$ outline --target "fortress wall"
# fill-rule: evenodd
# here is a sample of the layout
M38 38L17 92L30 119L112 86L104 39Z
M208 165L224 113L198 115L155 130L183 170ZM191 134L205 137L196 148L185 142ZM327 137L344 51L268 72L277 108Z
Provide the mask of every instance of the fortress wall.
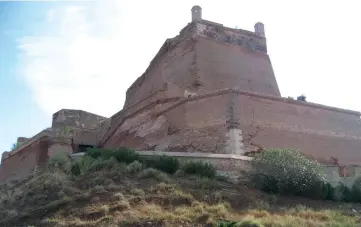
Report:
M137 115L146 116L142 113L146 113L146 115L151 116L165 109L179 100L179 98L164 98L164 92L160 92L147 98L151 99L144 102L140 102L128 108L123 110L112 116L110 122L98 129L97 137L101 146L108 146L116 140L120 140L115 138L120 131L129 129L124 129L124 127L128 128L128 126L122 126L125 125L129 125L128 122L135 122L137 125L145 120L139 120ZM108 142L108 140L112 140L113 142ZM152 101L151 104L147 102ZM134 121L133 119L138 119ZM140 118L143 119L143 117Z
M112 128L116 127L117 125L124 117L129 116L145 107L150 104L156 102L154 101L160 100L166 96L166 87L164 86L165 87L161 90L156 91L138 102L135 103L123 109L112 116L110 121L111 127Z
M361 121L357 115L339 111L340 112L305 105L286 102L287 101L265 99L260 97L244 95L238 94L235 108L235 116L237 116L243 131L245 147L246 151L259 147L268 148L294 148L299 149L304 153L313 157L322 162L331 162L335 158L340 165L360 164L361 160Z
M188 75L192 73L192 62L194 58L193 44L192 40L186 40L174 45L162 56L155 62L153 67L140 78L138 78L136 83L132 85L131 89L127 93L127 97L126 102L124 106L125 109L149 96L154 93L160 90L164 90L165 83L174 83L180 85L185 85L190 84L193 82Z
M97 146L99 142L98 137L98 132L100 132L98 128L97 130L77 130L74 132L73 139L73 143L76 145L81 144L86 145L90 145Z
M186 127L190 127L195 129L215 125L224 125L226 128L226 122L229 117L229 108L230 100L229 95L225 95L219 96L211 96L207 98L199 99L185 103L185 107Z
M153 148L155 149L176 152L180 151L185 152L192 152L223 153L226 147L227 135L227 119L228 115L227 110L227 106L229 101L227 96L211 95L206 99L198 99L198 97L190 98L181 101L170 108L160 112L158 116L164 116L168 123L168 134L152 143L158 145Z
M237 96L235 115L241 116L241 121L247 122L254 121L261 125L279 128L289 128L298 132L305 131L312 133L329 135L331 136L354 137L360 139L361 137L361 121L358 115L345 112L328 110L324 108L318 108L306 105L302 105L302 101L291 103L280 100L272 100L251 95L240 95Z
M80 127L87 128L94 128L98 127L101 122L107 118L94 114L85 111L79 110L65 109L63 109L53 114L52 128L58 128L60 129L65 127L66 126Z
M121 146L125 146L135 148L144 149L144 147L147 147L146 139L151 139L155 137L159 138L163 137L167 134L168 130L168 122L165 117L159 117L155 116L157 112L161 111L175 102L171 100L168 102L155 102L149 106L144 107L143 109L139 111L123 117L118 123L116 127L111 129L104 137L100 145L105 148L117 148Z
M269 57L267 54L260 52L251 52L243 47L225 43L221 41L217 41L207 38L199 38L196 43L196 48L198 76L202 85L199 90L203 92L208 92L228 88L236 88L244 91L262 93L266 95L280 96L280 92L275 77Z
M3 161L0 166L0 181L8 180L21 179L26 177L35 171L40 157L42 153L43 154L47 152L48 147L48 143L46 139L48 137L43 137L30 144L18 152L4 160Z

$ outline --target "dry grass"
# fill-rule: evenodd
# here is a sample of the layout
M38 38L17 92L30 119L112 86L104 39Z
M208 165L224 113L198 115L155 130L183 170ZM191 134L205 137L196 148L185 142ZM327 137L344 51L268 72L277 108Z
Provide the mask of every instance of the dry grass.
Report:
M251 194L239 191L238 186L227 184L228 190L223 190L221 183L214 179L195 177L179 177L171 180L172 184L159 183L159 175L164 175L169 180L169 175L158 171L146 169L139 173L140 179L136 177L131 170L132 178L123 175L113 174L114 178L110 179L108 173L96 173L92 179L86 177L72 180L62 174L57 173L42 175L13 190L5 190L0 195L0 226L22 226L26 225L41 226L77 226L81 227L90 226L136 226L141 223L150 223L154 226L194 226L208 224L216 225L221 220L238 222L238 226L271 227L323 227L342 227L361 226L361 220L356 216L343 214L339 208L332 209L318 210L296 204L291 208L283 208L274 204L282 197L270 196L266 200L261 197L256 197L258 192ZM252 209L246 209L247 203L241 204L241 208L230 205L245 198L253 202ZM213 201L204 200L207 197L214 197ZM334 207L341 205L337 203ZM89 185L84 186L88 181Z
M345 227L358 226L357 217L347 216L335 211L327 210L316 211L307 207L297 206L292 209L276 213L261 209L254 209L243 212L236 211L227 203L210 204L197 200L192 197L192 201L189 205L167 206L160 204L139 202L132 205L125 199L123 194L117 193L119 201L115 202L107 202L100 206L96 205L87 207L80 207L84 213L81 217L73 216L63 216L59 213L46 221L61 226L117 226L127 223L173 223L173 226L180 226L175 223L182 223L183 226L192 226L196 223L202 224L212 224L215 226L219 220L226 220L239 222L237 226L252 226L259 227L263 226L272 227L303 227L307 226L314 227L328 227L335 226ZM163 184L159 184L150 188L145 195L158 195L162 194L164 199L169 196L180 195L183 197L188 194L183 192L172 185ZM143 190L133 190L137 192Z

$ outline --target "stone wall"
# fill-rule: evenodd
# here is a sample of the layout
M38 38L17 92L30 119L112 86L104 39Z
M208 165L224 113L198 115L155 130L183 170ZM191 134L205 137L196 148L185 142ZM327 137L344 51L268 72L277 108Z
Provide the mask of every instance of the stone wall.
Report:
M52 128L59 128L59 129L63 128L67 126L82 128L97 128L100 124L103 121L107 119L107 118L94 114L85 111L79 110L63 109L53 114Z

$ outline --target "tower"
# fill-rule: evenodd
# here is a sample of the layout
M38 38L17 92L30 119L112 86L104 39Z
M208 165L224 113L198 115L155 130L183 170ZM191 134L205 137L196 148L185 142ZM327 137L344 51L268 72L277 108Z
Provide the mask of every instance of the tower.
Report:
M255 34L260 36L265 37L264 24L260 22L258 22L254 25L255 33Z
M196 21L198 22L202 20L202 8L200 6L196 5L194 6L193 6L191 10L192 14L192 22L196 22Z

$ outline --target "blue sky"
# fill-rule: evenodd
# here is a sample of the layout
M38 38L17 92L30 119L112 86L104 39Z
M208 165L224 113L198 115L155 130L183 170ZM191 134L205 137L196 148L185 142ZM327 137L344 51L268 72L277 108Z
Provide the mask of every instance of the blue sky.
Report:
M361 72L360 63L361 41L359 1L313 0L292 1L280 0L271 1L267 0L232 0L223 5L216 1L203 0L193 1L189 0L169 2L165 0L147 1L101 0L103 1L0 2L0 152L9 149L18 136L29 137L50 126L52 114L62 108L81 109L108 117L121 109L124 102L126 89L137 77L141 75L166 39L175 36L191 19L190 9L195 4L199 4L203 9L203 18L224 24L225 26L253 30L253 25L259 21L264 22L268 45L268 49L282 96L296 96L306 94L308 101L361 111L359 88Z
M0 2L0 111L0 126L1 130L0 135L0 152L10 149L11 145L15 142L18 136L31 136L49 125L49 119L39 107L36 103L31 94L31 90L18 72L18 62L17 38L30 34L35 31L32 29L43 19L36 11L31 9L44 7L47 4L11 2Z

